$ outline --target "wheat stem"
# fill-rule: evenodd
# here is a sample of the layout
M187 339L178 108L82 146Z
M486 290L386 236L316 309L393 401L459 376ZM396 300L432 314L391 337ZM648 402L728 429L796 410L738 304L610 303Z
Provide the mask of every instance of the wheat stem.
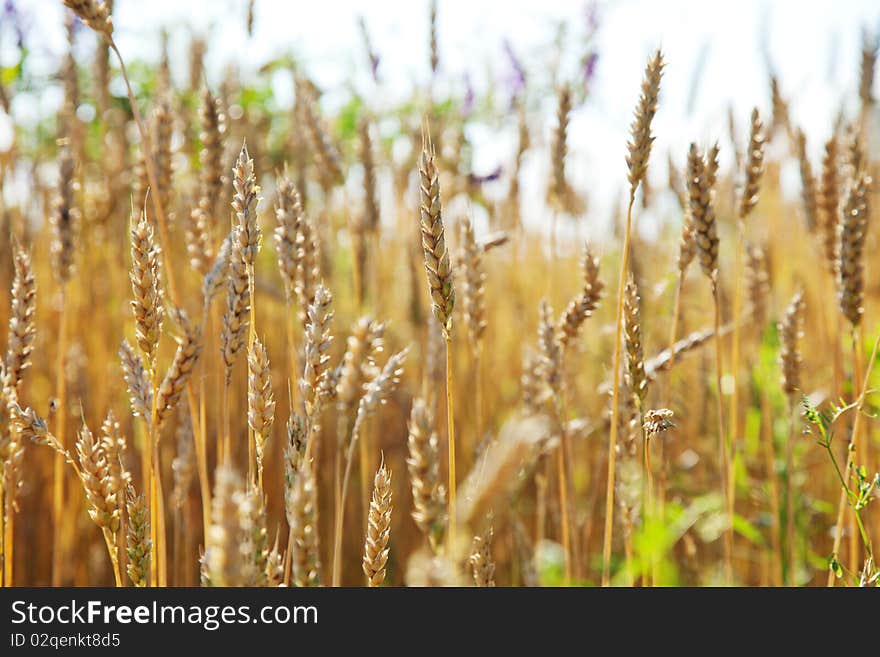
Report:
M724 541L724 552L725 578L728 584L732 584L733 576L733 532L734 492L728 442L724 429L724 408L722 396L722 339L720 331L721 322L720 315L720 298L717 280L712 280L712 291L714 306L714 311L716 358L715 368L720 464L721 470L722 492L725 500L726 522Z
M123 586L120 572L118 554L116 548L114 535L110 529L106 527L102 527L102 532L111 562L115 581L115 585L117 588Z
M448 544L450 551L454 550L456 534L456 467L454 422L453 389L452 339L450 333L446 333L445 338L446 360L446 385L447 407L448 451Z
M635 197L634 189L630 194L621 260L615 330L615 337L613 361L612 408L608 456L604 534L603 539L603 555L602 586L610 586L611 547L614 506L614 485L619 416L619 407L622 331L626 275L627 277L631 233L632 213Z
M13 489L14 483L10 472L4 474L5 480L2 484L3 492L0 492L0 512L3 516L2 541L3 551L2 555L3 565L2 581L4 586L10 587L14 586L14 524ZM3 495L4 491L9 491L7 494Z
M794 508L794 488L792 480L794 472L794 456L793 451L795 435L795 415L796 403L794 395L788 395L788 421L789 429L786 450L786 542L788 553L788 561L787 582L790 587L796 586L795 563L795 552L794 541L795 537Z
M66 374L67 326L67 284L62 282L60 297L58 349L56 371L56 386L58 401L55 436L60 446L66 450L67 395ZM62 586L63 553L64 497L65 480L64 461L60 454L56 454L54 458L53 471L53 540L52 583L53 587Z
M765 475L768 481L771 522L771 544L774 552L772 582L776 586L782 586L783 558L781 540L779 495L776 471L776 461L770 403L766 391L762 391L761 400L761 415L762 421L761 434L761 441L763 446L765 463Z

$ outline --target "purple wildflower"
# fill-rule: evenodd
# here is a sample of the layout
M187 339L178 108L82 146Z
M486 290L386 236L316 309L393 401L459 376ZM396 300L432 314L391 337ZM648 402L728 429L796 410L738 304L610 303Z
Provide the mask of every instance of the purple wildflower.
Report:
M5 0L3 10L3 23L7 22L12 24L15 31L17 48L20 49L24 46L24 32L22 24L22 16L18 9L14 0Z
M481 175L470 173L468 177L469 184L473 186L477 186L498 180L503 175L503 167L499 165L488 174Z
M510 90L511 98L511 106L515 105L517 98L524 92L526 85L526 77L524 69L509 40L505 39L503 43L503 48L509 64L509 69L505 77L504 82Z
M464 76L465 94L463 100L461 111L462 118L467 119L473 111L475 100L475 92L473 88L469 74L465 72Z
M590 87L595 75L599 57L598 52L594 51L590 51L584 58L583 63L583 83L587 94L589 93Z

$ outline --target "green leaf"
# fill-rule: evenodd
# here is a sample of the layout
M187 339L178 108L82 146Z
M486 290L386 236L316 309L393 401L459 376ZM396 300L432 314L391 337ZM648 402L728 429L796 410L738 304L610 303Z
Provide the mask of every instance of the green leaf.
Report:
M743 517L737 514L734 514L733 521L733 527L735 531L755 545L759 546L763 546L765 543L763 536L756 527Z

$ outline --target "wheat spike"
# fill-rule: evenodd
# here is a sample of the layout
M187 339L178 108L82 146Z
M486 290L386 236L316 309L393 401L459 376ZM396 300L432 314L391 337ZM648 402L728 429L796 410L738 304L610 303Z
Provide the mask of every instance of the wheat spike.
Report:
M139 220L131 229L131 256L132 262L130 276L132 295L131 306L136 324L136 339L150 370L154 369L164 313L160 277L160 251L154 240L152 225L148 223L144 213Z
M409 420L407 445L408 449L407 465L412 489L413 503L412 517L419 529L424 533L435 550L440 546L446 521L446 500L445 489L441 482L439 466L440 461L439 442L434 426L433 416L423 400L417 397L413 402Z
M199 174L200 190L199 205L211 222L208 226L212 226L218 221L217 210L226 181L223 171L223 141L226 130L226 118L219 100L212 95L206 86L201 93L199 109L199 119L202 127L199 137L202 146L199 156L201 167Z
M243 249L245 241L240 238L241 227L237 226L234 230L234 235L231 242L227 281L226 306L222 321L221 340L221 351L226 368L226 382L230 381L232 368L238 354L244 346L250 321L250 297L248 291L248 280L247 265Z
M133 415L142 417L149 427L151 421L152 391L148 375L141 358L134 350L127 340L123 339L119 352L123 373L127 386Z
M862 104L863 111L867 111L874 104L876 99L873 94L873 90L877 58L880 47L880 39L875 37L871 38L866 31L863 35L860 58L859 97Z
M626 386L635 397L639 408L644 404L647 391L647 381L641 337L640 310L640 299L635 281L630 277L626 284L624 302L624 334L626 349Z
M240 476L228 466L223 466L218 469L216 474L214 494L212 498L212 520L206 540L205 559L210 583L214 586L240 586L245 584L246 565L245 556L242 550L239 516L239 495L245 492Z
M131 475L126 468L124 462L124 457L127 447L127 441L121 429L121 425L116 419L111 409L102 424L100 446L106 456L108 472L109 488L115 496L120 509L125 503L125 488L131 480Z
M460 233L461 253L460 260L462 272L462 302L464 318L472 348L476 354L487 326L485 296L485 285L486 275L483 269L482 260L482 252L476 241L472 224L469 218L463 217L460 223Z
M825 144L818 201L819 215L821 219L822 235L826 263L833 274L836 270L837 246L837 232L839 220L839 207L838 142L837 135L833 134Z
M542 299L539 307L538 344L541 361L540 368L540 373L546 386L556 395L560 390L562 381L563 355L560 342L557 337L556 323L553 318L553 310L549 303L546 299Z
M593 254L589 244L585 244L581 261L581 266L583 273L583 288L580 294L571 300L559 320L557 330L559 342L563 352L577 336L585 320L593 314L601 298L604 284L599 278L599 260Z
M176 315L176 323L181 327L183 335L177 339L178 345L171 364L157 391L156 402L156 410L157 424L160 428L177 405L201 351L201 327L192 325L183 311L177 310Z
M355 322L347 342L347 346L342 363L338 382L335 386L339 403L346 409L353 407L362 393L365 382L374 377L376 373L375 357L384 349L384 343L383 338L385 325L368 317L362 317Z
M266 526L266 512L262 494L251 486L246 490L237 491L235 498L238 509L238 528L240 539L240 550L242 557L242 567L241 580L243 586L267 586L267 567L269 550Z
M14 256L14 275L11 292L12 299L5 362L5 372L8 379L7 385L15 389L16 393L20 392L24 371L30 366L35 337L36 285L29 252L15 244Z
M234 193L232 203L232 207L238 223L238 229L236 233L243 259L248 269L252 270L260 245L261 234L259 225L257 221L256 207L259 203L260 188L256 183L253 160L249 156L246 143L244 142L232 171Z
M299 303L301 316L305 325L308 320L308 308L316 301L318 288L321 284L320 278L321 274L320 270L321 252L317 230L311 218L308 214L303 213L298 224L299 228L296 240L296 281L294 290Z
M313 467L309 464L301 469L292 485L288 507L288 516L294 543L287 548L292 551L292 581L297 587L319 586L321 582L321 568L318 538L318 511L317 486Z
M647 170L648 161L654 138L651 133L651 124L657 109L660 83L664 65L662 52L658 49L648 62L646 67L639 100L631 127L631 137L628 143L628 154L626 160L629 172L628 177L630 184L630 196L634 197L640 182L644 181Z
M153 151L152 156L156 174L158 189L152 189L150 193L158 195L163 209L167 209L169 221L173 219L173 214L170 210L171 206L171 194L173 190L172 148L173 126L173 115L170 102L163 91L151 115L152 124L151 129Z
M333 317L332 307L332 294L322 285L317 288L314 302L309 306L305 340L304 361L304 370L300 382L300 389L303 395L306 414L310 425L318 416L323 399L329 390L329 350L332 342L331 325Z
M109 38L112 38L113 26L112 18L106 2L99 0L64 0L64 4L69 8L87 25L92 29L105 35Z
M59 166L59 182L50 219L52 227L52 238L50 249L56 279L63 285L73 276L75 264L75 247L79 230L80 212L75 203L75 196L78 186L75 177L75 165L69 139L59 140L58 162Z
M793 297L778 327L780 338L780 351L779 360L782 373L782 383L783 391L790 396L802 387L800 378L802 358L799 347L799 341L803 334L803 317L805 305L802 292L798 291Z
M361 223L370 232L378 232L380 224L380 213L376 190L376 170L372 142L370 134L370 121L365 117L358 124L359 144L359 155L363 170L364 206L364 215Z
M120 511L117 499L118 488L111 479L108 458L100 440L96 438L84 423L75 446L80 467L80 477L90 506L89 515L98 527L106 529L115 534L119 527L120 519Z
M278 183L275 212L277 226L274 232L274 238L279 268L281 275L287 303L291 303L294 299L297 280L297 266L299 261L297 241L303 214L300 198L295 186L288 176L284 175Z
M195 473L195 462L193 429L188 408L184 405L178 405L178 423L175 431L176 443L176 453L172 462L173 484L171 499L172 507L179 510L184 508Z
M301 115L307 141L316 160L322 186L327 190L343 181L342 158L322 121L316 95L312 86L304 80L299 79L296 85L297 98L301 98Z
M551 180L549 198L557 209L565 209L569 193L569 186L566 177L565 166L567 154L567 136L570 113L572 108L571 91L568 85L562 85L558 91L557 100L556 125L553 134L551 148Z
M380 587L385 578L389 550L388 545L390 536L392 504L391 473L386 467L383 459L374 478L374 487L368 515L368 528L365 541L363 564L363 570L367 578L367 586L372 587Z
M819 220L818 215L816 182L812 167L806 152L806 137L803 131L799 129L796 134L796 147L799 164L802 187L801 192L807 227L808 231L812 233L816 230Z
M133 485L129 483L126 488L126 504L127 526L126 536L128 560L127 573L134 587L145 587L147 583L147 574L150 569L150 564L152 545L150 537L148 509L143 495L137 495Z
M450 259L445 240L440 198L439 177L435 162L435 151L426 125L422 135L422 149L419 164L420 190L420 225L425 266L433 311L442 328L445 338L450 337L452 326L452 313L455 301L455 296Z
M763 125L756 107L752 112L750 122L750 133L746 161L744 181L740 197L739 210L739 216L743 221L751 212L758 200L761 179L764 169L764 148L765 138L763 132Z
M746 249L746 286L749 302L749 314L753 323L760 331L765 327L768 316L767 302L770 294L770 287L765 255L763 249L756 245L748 245Z
M852 184L844 207L838 231L838 273L839 289L838 296L841 311L854 328L859 325L864 311L864 250L870 213L869 204L871 179L864 171L856 173L857 177Z
M255 337L248 356L248 423L254 433L256 458L259 472L262 472L265 447L270 437L275 417L275 398L272 390L270 365L267 352L259 338Z
M203 298L203 306L206 311L212 300L222 289L230 273L230 265L232 254L232 244L235 230L233 229L224 240L214 259L212 266L204 276L201 290Z
M471 553L468 560L471 568L474 582L476 587L495 587L495 563L492 557L491 551L494 534L494 530L491 524L490 524L484 534L480 535L474 537L471 549Z
M699 151L696 145L692 143L688 155L688 192L690 203L690 211L696 247L701 267L705 275L714 282L717 276L718 256L718 239L714 203L714 181L717 169L717 157L710 156L707 162ZM717 146L712 150L717 152Z

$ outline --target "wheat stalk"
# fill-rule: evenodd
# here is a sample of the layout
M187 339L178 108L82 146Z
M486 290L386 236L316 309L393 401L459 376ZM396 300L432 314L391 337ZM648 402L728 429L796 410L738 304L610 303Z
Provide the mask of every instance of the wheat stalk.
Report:
M441 207L438 171L435 162L435 152L427 124L423 124L422 132L422 146L419 163L420 197L420 225L422 248L433 312L441 327L446 345L446 390L447 400L448 464L449 525L447 537L451 545L455 542L455 516L453 512L456 502L455 435L454 421L452 354L452 313L455 302L455 294L449 254L446 247Z
M788 551L788 586L796 586L794 532L794 504L793 500L794 490L792 479L794 475L794 443L796 434L795 429L796 422L795 415L797 400L796 394L802 388L800 379L802 359L799 344L803 334L804 301L802 292L798 291L793 297L778 327L780 338L779 362L782 373L782 388L789 400L789 433L786 445L786 543Z
M628 143L627 167L630 190L620 269L615 330L615 343L613 359L612 412L611 432L609 441L605 520L603 544L602 586L610 585L611 549L614 503L614 483L619 409L618 411L621 359L621 337L624 307L625 283L627 279L631 235L632 212L636 191L646 174L648 161L654 138L651 132L651 124L657 108L660 82L664 65L661 51L657 50L647 64L640 97L631 128L631 139Z
M722 490L726 501L727 525L725 533L725 568L727 580L732 580L733 522L733 490L729 451L725 432L721 382L722 364L721 360L720 305L718 278L718 240L714 200L718 163L718 145L714 145L704 157L692 142L688 156L688 190L692 220L695 230L699 261L703 272L710 281L715 309L716 381L717 412Z
M364 422L386 403L389 396L399 382L408 350L404 349L390 357L383 368L364 387L364 393L360 399L345 458L345 469L342 481L335 523L332 578L334 586L339 586L341 575L340 567L345 504L353 459L354 448L358 442Z

